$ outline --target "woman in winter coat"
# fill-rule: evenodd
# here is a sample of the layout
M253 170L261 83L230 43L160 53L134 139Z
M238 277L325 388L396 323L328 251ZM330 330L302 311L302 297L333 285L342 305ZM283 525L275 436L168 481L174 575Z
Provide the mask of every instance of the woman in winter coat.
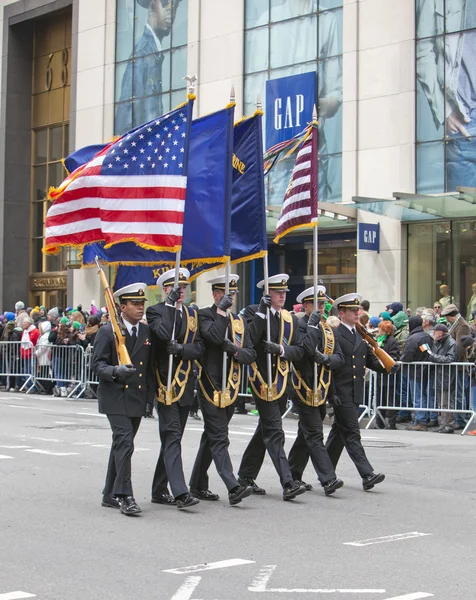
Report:
M394 326L391 320L383 320L378 324L377 335L377 341L380 347L396 361L400 360L400 348L398 343L394 336ZM397 405L395 391L395 375L383 375L377 375L377 405L382 404ZM387 419L389 429L396 429L397 410L385 410L385 416ZM379 428L385 428L385 422L379 416L376 421Z

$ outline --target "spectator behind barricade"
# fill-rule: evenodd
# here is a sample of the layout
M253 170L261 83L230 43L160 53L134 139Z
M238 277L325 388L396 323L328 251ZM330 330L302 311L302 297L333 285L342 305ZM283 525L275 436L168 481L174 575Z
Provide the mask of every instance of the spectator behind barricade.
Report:
M476 338L476 310L473 310L471 314L471 319L468 324L469 324L470 328L470 333L473 338Z
M394 336L394 327L392 322L387 320L379 321L377 328L377 342L380 347L396 361L400 360L400 348ZM390 406L398 406L396 395L395 381L395 375L377 375L377 404L386 404ZM395 430L396 426L397 410L384 410L384 415L387 419L387 423L378 415L376 421L377 427ZM376 317L371 317L370 322Z
M11 340L15 326L15 314L12 312L5 312L4 314L5 322L4 329L2 334L1 341L13 341Z
M411 317L412 316L411 311L411 309L410 308L406 308L404 312L406 313L408 317Z
M22 313L26 313L25 308L25 304L21 301L19 301L15 303L15 312L16 316L17 316Z
M63 314L64 317L70 317L73 309L72 307L66 307Z
M93 346L96 335L99 329L100 322L100 318L95 314L89 317L88 322L85 328L85 333L86 339L89 345Z
M59 317L59 312L57 307L54 307L47 312L47 319L54 325Z
M370 312L370 302L367 300L362 300L360 304L361 308L361 312L365 313L366 314L370 317L369 310Z
M31 319L32 319L35 326L37 327L39 322L40 316L40 310L38 306L37 306L30 311L29 315Z
M392 317L391 313L388 311L384 311L380 313L380 318L383 320L387 320L391 321L391 317Z
M435 312L436 320L441 315L442 307L442 306L439 301L435 301L433 305L433 309Z
M426 430L426 425L428 417L427 411L417 410L423 408L427 408L427 399L425 382L427 375L427 370L425 366L417 365L411 366L402 366L402 388L401 392L402 406L414 407L415 411L415 419L409 429L417 431ZM405 342L404 348L401 358L402 363L417 363L425 360L425 352L421 350L421 345L426 344L430 347L432 343L432 338L423 330L423 319L419 316L411 316L408 322L409 330L409 335ZM406 422L401 418L397 418L397 422Z
M47 311L46 307L42 306L40 306L39 309L39 322L43 322L47 320L46 314L47 316Z
M34 350L37 344L40 334L38 330L35 326L32 319L26 315L23 319L19 319L24 316L22 314L17 318L17 322L20 321L22 330L20 349L20 353L22 365L22 373L25 375L33 375L33 360ZM17 378L17 387L21 386L27 381L27 377Z
M51 324L48 320L39 323L39 331L40 335L35 350L35 354L37 359L38 369L38 378L40 381L40 390L43 389L45 394L52 395L54 384L51 380L51 348L52 344L49 341L49 336L51 329Z
M5 316L0 314L0 339L3 332L4 328L6 324Z
M71 345L77 345L83 348L87 347L89 343L86 339L86 335L82 330L82 324L77 321L72 321L70 328L70 335L69 337Z
M369 320L369 315L366 313L360 313L359 318L359 322L362 326L367 327L368 324L370 319Z
M395 328L394 336L398 343L400 347L401 352L403 352L405 342L409 335L409 318L407 314L403 311L403 305L400 303L392 303L389 307L389 311L391 315L391 320Z
M101 325L107 324L110 321L108 312L106 307L105 307L101 309L102 314L101 319Z
M68 382L67 375L67 357L63 348L69 344L69 332L70 320L66 317L62 317L59 322L57 329L50 331L49 340L53 345L51 352L52 356L51 360L54 377L56 381L56 385L53 391L53 395L63 397L68 396L67 387Z
M82 312L78 310L76 310L71 312L70 317L70 318L73 322L77 322L84 326L86 322L86 321Z
M413 316L419 316L421 317L426 310L426 307L417 307L415 310L415 315Z
M457 358L457 346L455 340L449 335L447 326L439 322L434 329L434 342L433 347L422 348L426 353L425 360L442 366L441 371L437 371L434 377L436 387L437 405L439 408L450 409L454 408L455 402L453 394L454 388L455 370L450 367L451 363L456 362ZM440 427L437 431L441 433L453 433L455 424L453 412L444 412L439 416Z
M460 313L458 307L454 304L449 304L441 311L441 316L446 318L448 330L452 338L457 342L457 362L466 362L466 354L462 344L462 337L470 335L470 326ZM464 385L465 377L465 368L461 366L456 369L455 380L455 388L454 392L455 398L455 408L458 410L469 408L469 399L465 393ZM455 418L456 424L455 429L463 429L466 424L466 418L460 413L456 413Z
M338 317L334 315L330 315L327 319L327 323L332 329L336 329L340 326L341 322L339 318Z
M368 326L369 332L373 334L377 334L379 324L383 320L379 317L370 317L370 318ZM393 323L392 325L392 333L393 331Z

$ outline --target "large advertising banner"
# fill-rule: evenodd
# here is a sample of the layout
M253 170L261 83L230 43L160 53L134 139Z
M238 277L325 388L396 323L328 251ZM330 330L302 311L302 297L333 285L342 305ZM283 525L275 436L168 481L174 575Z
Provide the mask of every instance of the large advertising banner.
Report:
M188 0L117 0L116 80L115 95L116 108L115 115L115 133L120 134L137 125L147 122L169 110L185 99L185 95L179 91L186 87L183 78L186 74L187 50Z
M417 187L419 192L455 191L457 186L476 187L476 0L416 0L417 44L416 62L417 84Z

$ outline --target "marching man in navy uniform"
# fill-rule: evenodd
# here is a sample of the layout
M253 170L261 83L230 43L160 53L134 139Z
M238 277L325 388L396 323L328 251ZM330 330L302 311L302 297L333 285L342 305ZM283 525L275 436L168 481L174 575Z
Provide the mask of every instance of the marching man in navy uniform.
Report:
M252 364L256 359L256 353L252 345L249 333L245 328L243 319L231 312L238 289L239 275L229 274L229 294L225 294L225 275L207 280L211 284L214 303L211 307L199 310L199 330L205 346L205 352L200 360L201 370L199 381L198 398L204 421L204 431L190 481L190 489L193 495L204 500L218 500L219 496L208 489L208 471L212 458L219 474L227 488L230 505L238 504L244 498L252 494L253 488L248 485L240 485L234 474L228 450L229 445L228 424L234 414L234 403L237 398L241 381L242 365ZM225 393L223 395L223 368L224 352L227 352L227 376Z
M356 293L351 293L342 296L335 300L334 305L338 309L341 322L336 331L336 338L339 343L345 359L343 366L335 371L334 382L335 396L332 400L334 408L334 422L326 442L326 448L335 469L343 449L345 447L351 459L354 463L361 477L364 491L368 491L385 479L385 475L381 473L374 473L373 467L369 462L361 442L360 428L358 420L358 407L362 403L365 373L365 369L369 368L377 372L386 374L386 371L355 327L359 320L362 296ZM398 370L398 365L394 365L392 372Z
M112 444L103 495L102 506L120 509L124 515L136 515L142 512L134 499L131 480L131 461L134 448L134 439L147 406L153 404L155 396L155 386L152 368L151 345L151 334L148 326L140 322L144 314L146 284L137 283L119 289L114 295L121 308L123 322L127 329L126 344L132 364L119 366L112 326L108 323L99 329L94 343L93 368L100 380L97 393L100 413L107 415L112 431Z
M305 316L298 320L303 339L303 347L305 351L302 360L293 362L292 382L293 388L292 398L299 415L298 434L289 454L289 462L294 480L302 483L303 472L310 457L315 470L326 495L331 495L344 484L336 475L335 470L325 448L323 440L323 420L326 415L326 400L330 392L333 371L343 366L344 358L339 343L334 337L333 329L320 318L328 301L325 286L318 286L318 310L314 311L314 285L298 295L297 302L303 305ZM314 391L314 366L317 362L317 389Z
M178 286L174 289L175 275L175 268L162 274L156 282L159 287L163 286L166 300L147 309L147 321L152 333L154 364L153 368L157 381L157 405L159 417L159 431L161 442L161 448L152 485L152 502L169 505L176 504L179 509L189 508L200 501L189 493L184 477L181 450L181 441L194 396L194 383L193 362L201 358L204 348L198 329L198 315L195 309L183 305L190 274L187 269L180 268ZM171 390L167 390L169 359L170 354L174 357L173 362ZM170 482L173 498L168 493L166 481Z
M268 278L269 295L263 295L256 313L250 325L250 336L257 355L256 362L249 366L249 382L260 418L256 431L246 449L239 470L239 481L241 485L252 485L255 493L266 494L265 490L259 488L255 482L267 450L279 475L283 491L283 500L290 500L306 491L305 486L294 482L284 448L285 439L281 417L280 402L286 402L286 392L291 362L302 358L303 350L300 344L301 340L298 319L283 308L286 300L287 284L289 278L288 274L280 274ZM272 359L272 388L268 390L267 361L268 353ZM267 342L267 328L268 308L270 321L271 340ZM256 287L263 289L265 281L261 281Z

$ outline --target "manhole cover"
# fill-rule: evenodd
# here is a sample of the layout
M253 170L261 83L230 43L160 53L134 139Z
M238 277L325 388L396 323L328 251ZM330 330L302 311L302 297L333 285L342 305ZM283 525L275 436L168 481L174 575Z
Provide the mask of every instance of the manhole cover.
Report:
M394 442L383 440L368 440L362 439L362 445L365 447L389 448L394 448L407 447L411 444L400 442Z

